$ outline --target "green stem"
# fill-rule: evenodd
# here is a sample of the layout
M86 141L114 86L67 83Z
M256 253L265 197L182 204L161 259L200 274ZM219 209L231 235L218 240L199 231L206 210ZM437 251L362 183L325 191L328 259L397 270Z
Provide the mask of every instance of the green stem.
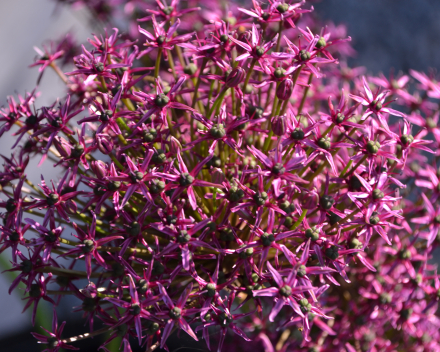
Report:
M216 114L217 114L221 106L221 104L223 101L226 93L228 89L229 88L225 87L216 99L207 116L208 118L212 116L213 112Z
M264 143L263 149L263 153L267 153L268 150L270 146L272 139L274 132L273 134L272 128L269 132L269 133Z
M197 81L195 85L193 99L191 106L193 108L194 108L197 100L198 92L201 81L201 75L202 75L207 63L207 59L203 59L200 69L197 79Z
M279 52L280 48L282 34L283 28L283 21L281 21L279 22L279 26L277 42L275 50L275 52Z
M178 78L177 77L176 70L175 72L175 67L171 50L167 50L168 57L168 61L170 68L171 68L174 79Z
M313 74L311 72L308 81L308 86L306 87L305 88L301 102L297 113L298 115L301 114L303 108L307 97L308 91L309 93L310 85L311 83L313 78Z
M305 217L308 211L308 209L304 209L302 212L301 216L298 219L292 226L290 229L290 230L294 230L301 224Z
M158 54L156 60L154 73L154 77L157 78L159 74L161 58L162 54L162 48L159 48Z
M248 85L249 81L255 65L257 61L256 59L252 59L249 70L246 76L243 87L243 94L245 94L247 85Z
M364 155L362 159L351 169L347 175L348 176L355 172L358 167L367 159L368 155Z

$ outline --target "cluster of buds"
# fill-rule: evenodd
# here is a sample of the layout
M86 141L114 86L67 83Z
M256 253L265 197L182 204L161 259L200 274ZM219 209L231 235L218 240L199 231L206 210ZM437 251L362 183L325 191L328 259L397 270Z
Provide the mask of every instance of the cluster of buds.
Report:
M134 342L148 351L166 347L170 334L179 329L196 340L203 339L208 349L271 351L440 351L439 278L432 254L440 244L440 169L439 84L435 77L410 70L410 75L366 77L363 68L348 68L345 59L354 52L343 28L330 24L323 29L313 15L313 7L305 2L271 1L264 6L256 1L224 10L219 2L173 0L171 5L147 0L70 0L71 5L83 5L109 29L125 20L127 33L104 30L79 49L70 36L40 52L33 66L39 66L41 75L51 69L66 83L66 91L50 106L37 106L37 89L15 99L0 111L0 135L14 135L12 155L6 155L0 176L2 217L0 251L11 252L11 271L17 275L8 292L23 286L27 308L33 306L33 322L41 299L54 305L53 331L33 335L51 352L75 348L75 341L107 333L101 349L108 352L114 339L124 352L130 352ZM73 311L82 311L91 332L71 338L61 336L65 322L58 328L56 309L70 295L81 302ZM58 171L59 179L36 185L29 180L29 160L35 158Z

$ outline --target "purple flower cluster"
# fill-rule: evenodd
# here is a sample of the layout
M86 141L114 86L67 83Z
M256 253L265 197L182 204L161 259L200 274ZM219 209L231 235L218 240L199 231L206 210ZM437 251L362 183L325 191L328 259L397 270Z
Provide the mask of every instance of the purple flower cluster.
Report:
M440 351L439 278L432 254L440 244L440 137L439 114L440 85L436 77L413 71L410 75L369 77L362 68L351 69L344 63L353 50L343 28L329 24L323 28L307 2L271 1L264 5L256 1L224 9L220 1L153 2L148 0L69 0L73 7L84 7L109 29L125 21L126 31L106 30L79 48L70 36L45 48L32 66L39 66L41 75L51 68L67 85L61 99L50 106L37 107L37 89L16 99L8 97L8 105L0 110L0 135L11 134L16 138L11 156L5 156L0 179L2 217L0 251L11 251L12 271L18 273L8 292L24 287L26 308L33 306L33 323L40 299L54 304L54 323L49 335L33 334L51 352L74 348L74 341L107 333L108 339L100 346L105 352L110 341L120 338L122 351L129 352L134 342L149 351L166 347L171 333L180 329L196 340L203 338L209 349L225 350L286 351ZM69 294L77 298L91 333L65 339L61 336L65 323L58 327L55 307ZM30 158L55 167L61 179L36 185L28 179Z

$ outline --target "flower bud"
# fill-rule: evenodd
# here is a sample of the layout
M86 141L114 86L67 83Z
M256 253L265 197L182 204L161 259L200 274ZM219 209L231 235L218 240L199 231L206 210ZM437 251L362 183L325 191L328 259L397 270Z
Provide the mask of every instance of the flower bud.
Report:
M272 118L271 125L273 133L277 136L283 136L286 132L286 115L282 115L284 116L275 116Z
M96 136L98 147L98 148L102 153L107 155L111 153L113 149L114 146L110 136L106 134L97 134Z
M292 79L288 78L280 82L276 91L276 95L279 99L283 101L287 100L291 97L293 90L294 85Z
M70 199L66 201L65 204L66 209L69 214L76 214L77 212L77 206L75 202L71 199Z
M182 147L182 146L178 140L175 137L171 136L170 141L169 148L170 146L170 151L172 154L176 154L181 151Z
M60 154L63 158L69 158L71 153L71 150L68 143L63 137L57 136L56 136L53 141L54 145L56 149Z
M244 81L246 74L246 73L243 68L239 67L237 67L228 74L225 84L229 88L237 87L240 83Z
M302 196L301 201L302 207L306 209L315 209L319 201L319 197L317 193L315 192L307 192Z
M92 170L99 180L100 180L104 179L107 174L107 164L104 162L100 160L96 161L92 161L91 166L91 168Z
M213 170L211 173L211 179L213 183L217 184L221 184L225 180L225 176L221 169L217 168L213 168Z

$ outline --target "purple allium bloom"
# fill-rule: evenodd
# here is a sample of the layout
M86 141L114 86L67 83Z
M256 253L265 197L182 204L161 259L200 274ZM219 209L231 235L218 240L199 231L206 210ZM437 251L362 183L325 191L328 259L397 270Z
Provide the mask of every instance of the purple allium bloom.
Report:
M406 74L366 77L367 67L348 68L347 58L354 53L344 25L322 24L306 1L229 2L227 10L219 1L87 0L57 1L81 8L108 30L97 30L79 50L72 35L50 44L32 66L39 66L41 73L52 69L66 86L56 101L40 106L38 87L17 98L8 97L0 113L0 137L12 136L10 153L2 150L0 177L0 253L10 254L11 294L23 292L27 309L33 304L32 322L37 321L36 310L41 299L61 308L69 295L81 302L71 310L80 313L90 332L64 339L55 315L50 335L33 334L51 352L72 347L78 340L103 337L100 348L108 352L120 337L119 349L128 352L137 345L144 350L167 349L182 330L196 340L202 336L209 350L215 337L217 351L371 351L440 351L440 282L435 258L440 242L440 180L439 77L410 70L415 85ZM39 161L54 168L51 184L33 182L34 166Z

